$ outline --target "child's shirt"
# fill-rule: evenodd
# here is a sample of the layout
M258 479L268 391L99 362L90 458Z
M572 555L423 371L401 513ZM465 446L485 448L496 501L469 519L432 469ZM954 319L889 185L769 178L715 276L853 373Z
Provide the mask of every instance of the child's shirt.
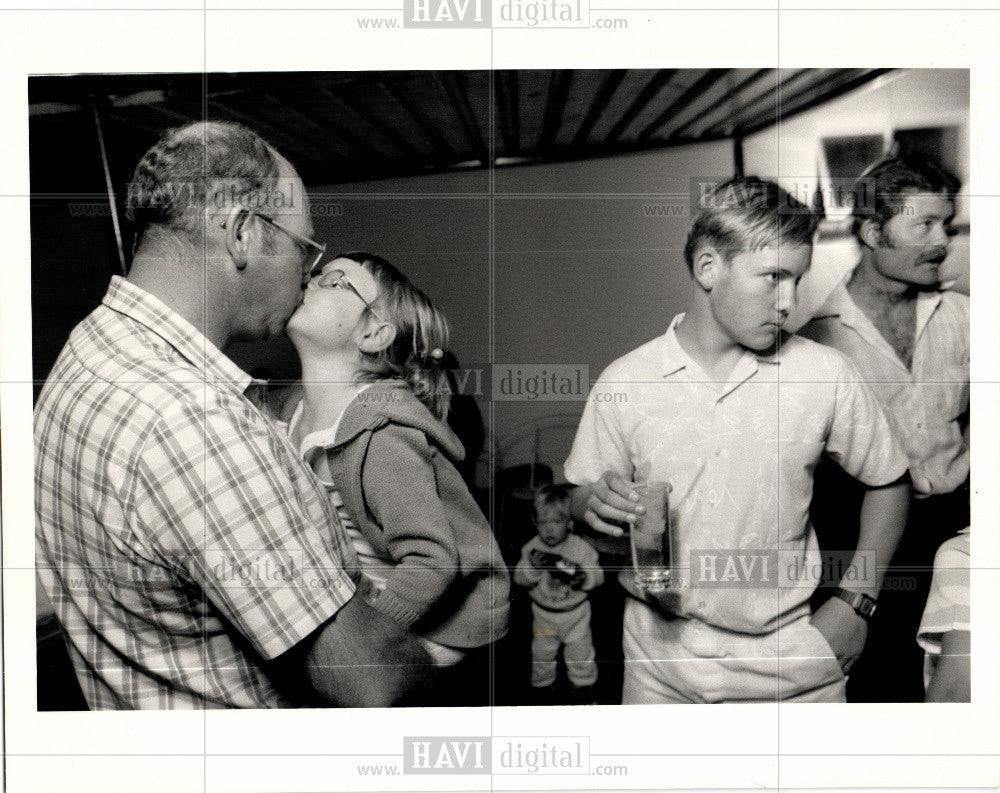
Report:
M338 491L353 525L349 530L364 571L380 588L372 606L433 642L456 648L472 648L504 636L509 616L509 578L491 529L452 462L464 456L460 441L398 380L371 384L348 405L334 428L310 434L300 451L327 486Z
M345 412L346 408L337 417L332 425L310 433L303 438L298 449L300 456L309 461L317 477L326 489L331 504L336 510L359 561L362 570L377 588L384 589L389 574L395 565L391 560L379 555L362 533L345 505L344 500L333 480L326 455L318 455L313 453L316 449L327 448L334 444L336 433ZM287 430L289 437L295 437L295 430L301 419L304 404L299 402L288 423ZM359 389L359 394L372 384L367 384Z
M514 580L516 584L530 588L529 595L535 603L547 609L557 611L567 611L581 604L587 597L586 592L600 585L604 579L603 569L599 565L597 552L588 542L576 535L570 534L562 542L554 546L547 545L540 537L536 536L523 546L520 559L515 569ZM562 559L584 572L584 580L575 588L567 579L567 575L554 566L541 569L531 564L530 557L533 549Z
M817 539L808 519L814 468L821 454L828 453L846 472L870 486L891 484L907 471L907 461L876 399L841 353L796 336L782 337L779 352L768 356L746 350L725 383L713 381L682 348L674 332L681 315L677 316L666 333L612 363L600 376L586 405L565 470L566 479L578 485L595 481L610 469L629 481L654 480L670 482L670 517L675 528L674 565L688 572L688 586L683 592L678 613L725 629L754 634L768 633L809 614L809 600L817 581L790 581L789 571L822 568ZM711 581L712 567L701 564L715 556L717 578L727 572L726 559L733 559L737 580ZM756 556L767 556L772 564L765 583ZM738 580L744 569L748 580Z

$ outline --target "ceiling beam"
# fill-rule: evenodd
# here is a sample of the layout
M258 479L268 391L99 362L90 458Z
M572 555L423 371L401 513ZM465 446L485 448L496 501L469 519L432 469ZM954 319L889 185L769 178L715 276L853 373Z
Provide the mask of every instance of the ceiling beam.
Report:
M561 124L572 81L572 71L568 70L555 69L550 72L543 124L539 147L544 151L550 149L554 146Z
M436 126L427 121L417 105L406 97L404 93L389 81L380 79L375 82L389 95L420 129L435 152L435 160L440 163L449 164L457 159L456 154L447 141Z
M349 144L340 137L337 132L326 127L269 93L262 93L261 96L271 102L279 112L283 119L287 118L294 122L293 128L302 132L306 129L311 129L315 136L319 136L319 141L315 137L306 139L311 142L317 143L321 148L330 145L339 150L340 155L346 157L370 157L373 153L378 159L382 158L381 154L366 144L356 145Z
M481 132L469 99L465 84L461 80L456 72L450 71L441 75L435 72L434 79L436 84L443 87L459 120L465 135L474 153L475 157L481 161L483 167L488 167L491 162L491 156L488 145Z
M515 72L508 72L508 79L509 111L510 109L512 146L514 155L520 154L522 148L521 135L520 85L520 80L519 75Z
M681 126L671 132L667 139L672 140L682 138L684 133L731 101L749 86L773 70L769 69L759 69L730 89L716 102L699 112Z
M646 126L638 135L639 141L647 141L666 123L681 113L702 96L728 73L728 69L710 69L657 116L655 120Z
M520 124L519 85L516 71L510 70L497 70L493 75L497 118L502 137L505 156L518 156L520 147Z
M261 135L278 147L285 156L290 156L294 159L314 161L328 159L329 153L315 149L307 142L292 137L285 131L270 124L256 115L252 116L235 109L228 104L215 99L209 98L207 104L209 108L214 108L219 112L232 118Z
M121 125L131 130L137 130L148 136L154 140L161 136L164 131L162 127L157 128L139 121L132 117L136 114L129 112L112 112L107 113L108 120Z
M731 115L703 130L703 134L711 134L732 135L734 130L743 130L744 128L739 120L748 116L756 117L762 113L770 113L775 114L776 106L771 100L782 91L787 90L790 85L817 71L816 69L801 69L794 72L784 79L779 79L778 83L755 98Z
M590 133L606 108L612 97L627 73L628 69L618 69L609 71L595 95L587 112L572 140L572 145L577 146L585 144Z
M622 134L627 128L664 86L668 84L676 73L676 69L664 69L656 72L622 116L609 131L605 139L605 143L612 143L618 140Z
M835 85L845 77L845 73L855 74L858 70L832 70L832 72L824 75L820 75L794 90L789 90L787 81L778 87L773 105L763 108L751 113L746 110L739 114L737 128L741 131L762 123L766 126L769 118L781 119L794 105L802 96L822 95L828 86Z
M360 113L344 99L333 94L328 88L317 81L316 88L325 98L328 105L337 112L346 116L351 127L366 126L383 138L398 152L401 158L415 160L421 156L418 150L397 132ZM336 128L340 136L346 141L360 145L364 139L346 125L338 124Z
M132 107L146 109L170 121L171 124L179 124L184 126L202 120L200 117L192 117L178 111L164 103L156 103L152 104L134 104L129 106Z
M892 69L877 69L863 70L843 70L845 73L836 77L832 84L829 80L819 85L812 85L800 90L788 98L783 98L779 104L780 120L785 120L797 114L842 95L862 85L891 70ZM739 129L741 134L745 136L771 126L774 122L765 111L742 122Z

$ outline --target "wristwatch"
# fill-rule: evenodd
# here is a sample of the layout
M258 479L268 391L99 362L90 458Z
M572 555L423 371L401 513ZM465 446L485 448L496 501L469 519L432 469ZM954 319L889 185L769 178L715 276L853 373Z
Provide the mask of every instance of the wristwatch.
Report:
M870 621L876 610L877 605L875 599L863 593L851 591L841 588L837 588L833 594L850 605L857 614L867 621Z

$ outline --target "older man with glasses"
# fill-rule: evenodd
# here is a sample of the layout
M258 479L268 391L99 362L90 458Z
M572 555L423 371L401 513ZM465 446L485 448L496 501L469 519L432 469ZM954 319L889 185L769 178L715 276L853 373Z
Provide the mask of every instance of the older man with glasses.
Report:
M415 640L367 604L353 551L323 489L260 407L258 384L221 351L232 341L262 339L281 332L325 246L314 241L305 188L291 165L253 132L238 125L207 122L169 131L141 160L128 190L128 212L138 231L134 262L127 278L114 277L101 306L75 328L43 389L35 410L37 571L65 632L78 679L91 709L277 707L297 703L377 707L397 703L422 684L431 661Z

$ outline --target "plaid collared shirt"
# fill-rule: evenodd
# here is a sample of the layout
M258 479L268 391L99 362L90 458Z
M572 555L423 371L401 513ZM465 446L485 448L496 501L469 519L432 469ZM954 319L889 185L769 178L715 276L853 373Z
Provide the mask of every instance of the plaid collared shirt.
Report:
M263 672L264 661L286 652L327 620L353 595L357 562L324 491L284 437L249 398L256 384L189 323L133 284L115 276L101 306L73 330L34 409L37 569L66 633L77 674L90 708L150 708L278 707L285 703Z

